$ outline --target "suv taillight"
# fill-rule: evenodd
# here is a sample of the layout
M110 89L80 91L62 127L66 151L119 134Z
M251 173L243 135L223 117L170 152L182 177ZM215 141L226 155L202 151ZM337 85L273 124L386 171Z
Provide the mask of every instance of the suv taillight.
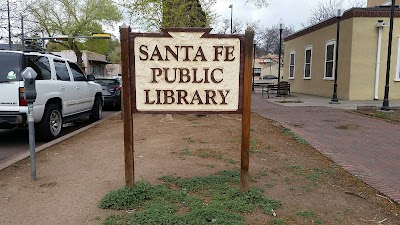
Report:
M19 105L22 106L26 106L28 105L24 97L24 89L25 88L21 87L19 89Z

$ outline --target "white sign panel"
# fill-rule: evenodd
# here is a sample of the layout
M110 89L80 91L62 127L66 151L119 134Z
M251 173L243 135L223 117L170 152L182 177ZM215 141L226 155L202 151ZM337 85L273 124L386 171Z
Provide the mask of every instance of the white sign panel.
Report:
M188 32L171 29L163 35L148 35L144 34L135 36L134 41L134 80L136 107L137 112L193 112L197 111L222 112L233 112L239 110L241 57L241 43L239 37L224 38L220 36L208 34L204 29Z

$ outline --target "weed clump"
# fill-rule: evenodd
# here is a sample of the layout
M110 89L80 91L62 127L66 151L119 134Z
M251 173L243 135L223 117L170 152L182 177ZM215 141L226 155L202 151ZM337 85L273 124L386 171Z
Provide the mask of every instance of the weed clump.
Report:
M191 224L195 225L200 224L227 224L238 225L245 224L242 213L252 213L259 209L265 214L272 215L274 209L281 207L280 202L269 198L263 195L262 189L252 188L246 193L242 193L239 189L235 187L239 182L239 176L240 174L238 170L232 170L228 171L222 171L217 174L204 177L185 178L166 176L159 179L165 183L161 185L153 186L145 182L138 182L132 187L126 187L107 193L100 202L99 207L104 209L133 210L132 214L112 215L105 219L104 225L137 224Z
M296 135L294 132L287 128L284 128L282 131L282 133L288 136L289 136L295 141L300 144L305 145L309 145L309 143L304 139Z

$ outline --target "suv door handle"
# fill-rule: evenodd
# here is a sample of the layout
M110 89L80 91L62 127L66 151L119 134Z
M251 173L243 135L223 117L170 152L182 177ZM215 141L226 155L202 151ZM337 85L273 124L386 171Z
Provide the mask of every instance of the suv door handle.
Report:
M77 85L76 88L76 90L80 90L80 86Z
M65 91L65 87L62 85L60 85L60 89L61 91Z

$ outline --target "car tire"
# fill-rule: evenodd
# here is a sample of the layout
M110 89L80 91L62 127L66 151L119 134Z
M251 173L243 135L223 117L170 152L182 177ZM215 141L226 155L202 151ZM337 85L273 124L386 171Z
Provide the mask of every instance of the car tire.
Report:
M60 135L63 123L62 120L62 115L61 110L59 106L55 104L48 104L50 105L46 105L42 119L37 125L37 131L38 139L44 141L50 141L55 139L59 137Z
M114 109L117 111L121 111L121 102L120 102L116 104Z
M100 120L102 117L102 102L101 97L97 96L95 98L94 104L91 110L91 116L90 114L89 119L92 123L93 122Z

